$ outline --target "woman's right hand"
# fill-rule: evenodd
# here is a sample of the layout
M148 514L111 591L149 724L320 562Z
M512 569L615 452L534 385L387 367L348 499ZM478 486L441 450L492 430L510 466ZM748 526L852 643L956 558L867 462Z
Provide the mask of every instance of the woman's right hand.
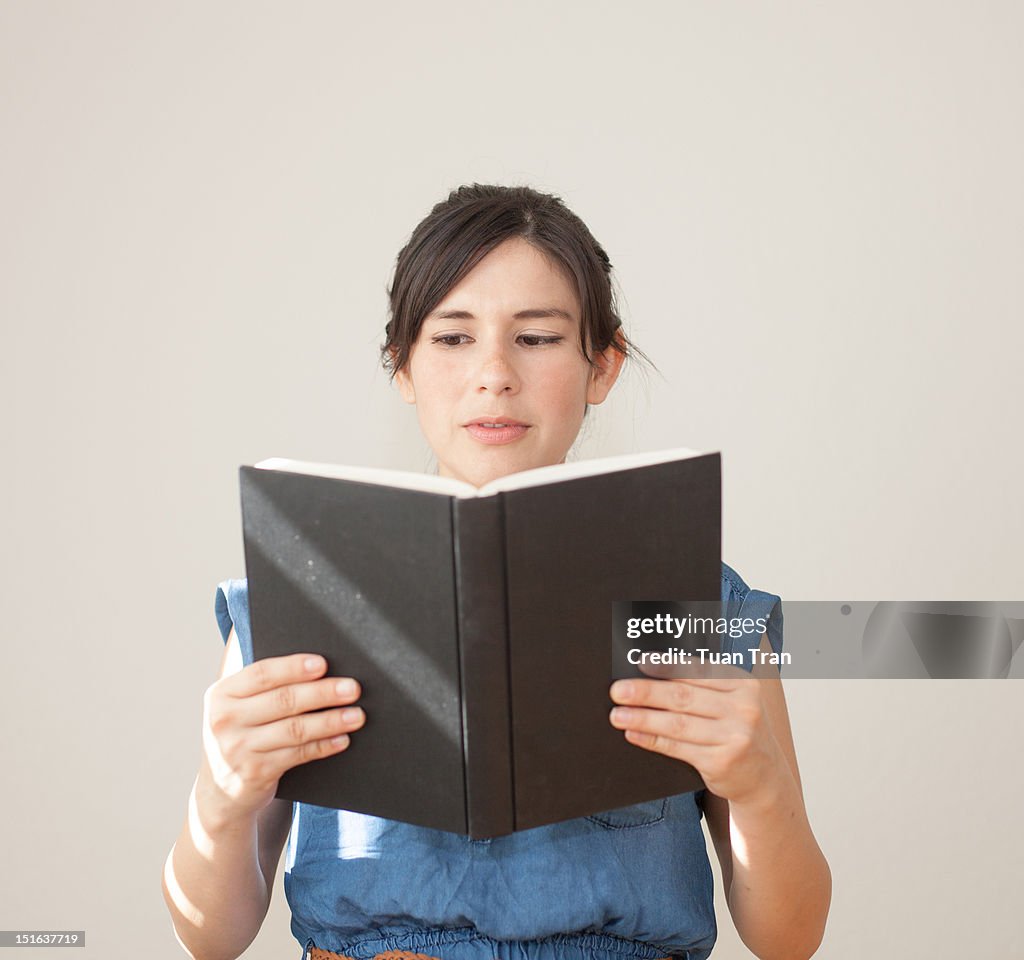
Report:
M361 707L349 707L361 696L358 682L351 678L323 676L327 662L319 655L295 654L257 660L236 672L221 677L206 690L204 697L203 738L204 755L214 782L234 815L256 814L274 799L281 774L296 765L344 751L349 745L348 733L361 727L366 719Z

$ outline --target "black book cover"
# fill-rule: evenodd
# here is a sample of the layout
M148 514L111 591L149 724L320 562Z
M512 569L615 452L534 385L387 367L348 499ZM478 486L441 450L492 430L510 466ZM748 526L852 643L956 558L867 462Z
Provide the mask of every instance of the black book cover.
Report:
M486 838L697 789L703 784L693 767L629 744L609 722L613 600L718 600L720 593L721 498L720 455L712 453L561 479L480 496L463 496L258 466L240 467L243 532L255 658L301 652L323 653L329 674L359 679L367 720L343 753L292 768L281 778L277 796Z

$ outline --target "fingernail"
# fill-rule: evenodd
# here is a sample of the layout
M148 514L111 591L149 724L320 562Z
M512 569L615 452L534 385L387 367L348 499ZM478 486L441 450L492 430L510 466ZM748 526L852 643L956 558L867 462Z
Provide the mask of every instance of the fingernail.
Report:
M633 685L628 681L620 680L613 683L611 690L611 695L615 698L627 699L633 695Z
M611 714L613 722L618 723L628 723L632 716L632 712L627 708L617 707L612 710Z
M338 681L336 685L336 691L339 696L352 696L356 691L356 686L355 681L349 678L345 678Z
M360 708L350 708L343 711L341 715L343 722L348 723L354 722L361 718L362 712Z
M324 662L322 657L316 656L310 656L305 659L304 664L306 670L312 672L320 668Z

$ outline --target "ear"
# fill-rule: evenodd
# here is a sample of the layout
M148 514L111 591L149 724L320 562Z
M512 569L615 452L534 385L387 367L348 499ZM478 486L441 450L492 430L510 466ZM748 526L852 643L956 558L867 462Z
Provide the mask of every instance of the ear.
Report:
M409 370L409 362L400 370L396 371L393 378L403 399L410 404L416 404L415 392Z
M587 404L599 404L604 401L618 377L626 356L610 345L603 351L595 355L594 360L596 367L592 369L588 380L587 397ZM617 331L615 337L617 341L620 335Z

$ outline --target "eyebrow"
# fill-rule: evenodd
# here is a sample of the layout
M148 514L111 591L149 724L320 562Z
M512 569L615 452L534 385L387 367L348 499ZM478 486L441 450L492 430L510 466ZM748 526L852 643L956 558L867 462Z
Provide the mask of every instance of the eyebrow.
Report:
M524 309L513 314L513 320L554 318L573 322L574 318L572 314L558 307ZM427 316L426 320L473 320L477 319L471 312L462 310L444 310L433 312Z

